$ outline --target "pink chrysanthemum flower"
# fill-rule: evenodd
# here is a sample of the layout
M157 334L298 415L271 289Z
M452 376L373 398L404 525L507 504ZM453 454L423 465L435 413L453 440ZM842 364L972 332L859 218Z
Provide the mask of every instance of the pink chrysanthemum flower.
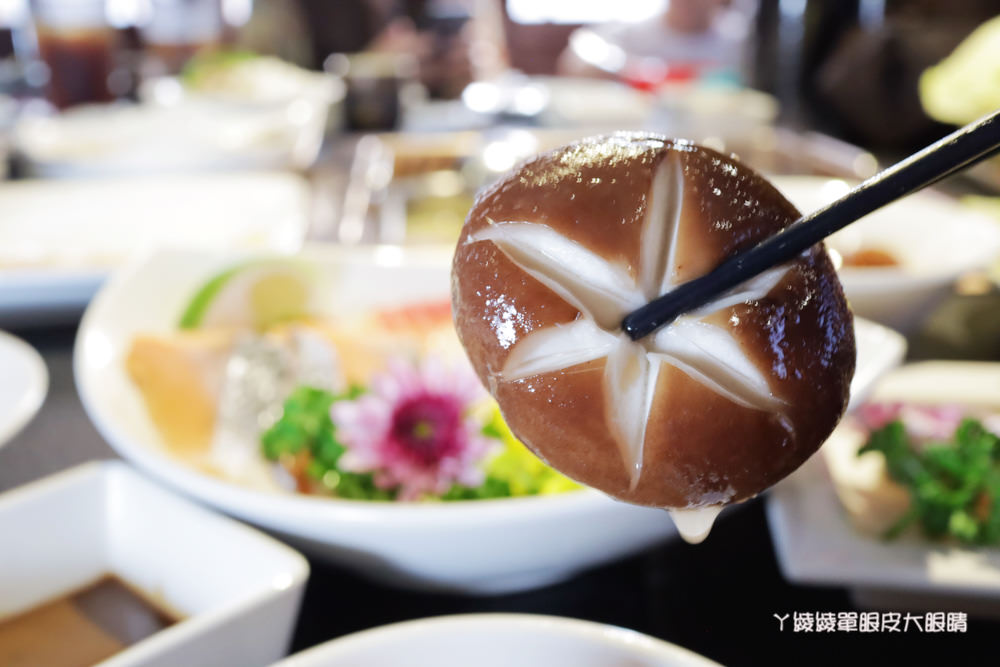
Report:
M867 403L862 405L857 412L857 417L865 428L874 431L882 428L894 420L899 419L903 408L903 404L898 402L891 403Z
M455 484L471 487L480 486L485 479L481 463L497 443L481 434L482 424L471 414L473 407L485 397L485 392L468 366L449 367L434 359L427 359L419 368L402 360L392 360L387 371L373 378L368 392L355 400L335 402L330 413L337 428L337 438L347 447L338 464L347 472L373 472L375 483L381 488L398 488L399 500L414 500L426 494L444 494Z
M929 440L947 440L953 435L965 415L965 410L959 405L938 405L928 406L897 403L871 403L861 406L857 414L862 424L869 430L878 430L894 420L900 420L911 437L924 441Z

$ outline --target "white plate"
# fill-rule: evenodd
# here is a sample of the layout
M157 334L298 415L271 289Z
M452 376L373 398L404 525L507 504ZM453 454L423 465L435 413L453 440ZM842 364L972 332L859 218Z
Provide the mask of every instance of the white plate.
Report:
M226 512L279 533L318 556L344 563L383 579L414 586L481 592L504 592L556 582L586 568L622 557L677 534L664 511L622 504L590 490L553 496L430 504L372 503L262 492L205 475L168 456L139 394L125 371L123 358L137 332L174 332L177 318L189 296L210 276L240 260L237 256L202 253L160 253L145 263L115 276L94 300L80 327L75 353L75 376L84 406L100 432L120 454L160 480ZM403 250L397 247L361 248L312 247L300 259L313 269L325 292L317 301L321 315L410 301L448 298L450 252ZM900 336L877 325L859 321L857 329L860 353L855 392L863 394L877 377L899 362L905 345Z
M923 191L896 202L851 225L828 239L828 246L845 256L860 249L877 248L891 252L900 262L898 267L875 268L842 267L839 272L846 293L855 313L901 330L911 330L936 302L945 296L953 282L964 273L986 268L1000 256L1000 222L963 206L953 199L933 191ZM804 213L817 210L845 194L853 185L841 180L816 177L778 176L771 178L775 186Z
M42 405L48 389L48 373L44 361L35 349L20 339L0 330L0 448L14 437L31 419Z
M364 631L336 639L283 660L274 667L463 667L474 665L478 667L548 667L556 665L579 667L606 667L616 665L635 667L718 667L717 663L673 644L624 628L560 617L522 614L471 614L439 617L399 623Z
M0 562L0 618L19 613L86 586L111 573L183 616L183 620L129 647L101 665L108 667L152 667L237 665L244 667L264 666L285 655L309 569L301 555L253 529L188 502L163 490L120 462L86 464L0 495L0 533L3 537Z
M930 543L915 535L888 542L857 531L850 525L834 489L822 457L817 456L772 490L768 498L767 513L780 565L786 578L797 583L839 585L863 592L892 590L920 594L991 598L995 611L1000 592L1000 549ZM926 362L904 366L885 377L873 394L874 399L913 401L924 403L955 403L1000 406L1000 364L965 362ZM835 431L830 443L841 434Z
M261 172L224 175L210 174L143 177L67 182L21 182L0 184L0 322L21 324L83 308L110 271L142 253L161 247L180 247L294 252L300 247L307 230L309 203L308 185L294 174Z
M240 104L217 101L205 96L185 95L179 85L174 85L174 95L159 95L164 104L100 104L80 106L56 115L25 114L16 123L12 135L13 146L24 158L33 175L49 178L92 176L118 176L139 173L187 173L198 170L307 168L315 159L321 146L331 98L300 97L270 104Z

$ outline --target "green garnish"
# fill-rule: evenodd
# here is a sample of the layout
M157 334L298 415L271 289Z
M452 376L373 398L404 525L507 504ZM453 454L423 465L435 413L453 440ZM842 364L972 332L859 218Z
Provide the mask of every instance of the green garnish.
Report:
M298 481L300 488L306 487L310 492L357 500L396 500L397 490L376 487L373 473L354 473L344 471L337 465L346 448L337 438L336 427L331 418L331 407L337 400L353 400L365 392L362 388L354 388L343 394L337 395L321 389L303 386L296 389L284 403L282 416L261 435L262 454L269 460L281 463ZM502 445L500 452L487 461L485 481L478 488L455 485L441 496L426 499L448 501L491 499L519 496L556 494L580 488L577 484L545 465L514 437L504 422L498 409L493 408L483 429L483 435L498 440Z
M507 426L498 409L494 409L489 420L482 429L483 435L502 441L503 449L487 463L485 483L476 489L455 485L441 500L470 500L539 495L550 495L578 489L579 485L549 467L528 450L513 434Z
M578 484L554 470L539 459L516 438L505 423L499 409L495 409L490 420L483 429L484 435L499 439L505 448L487 464L487 480L494 479L506 483L510 491L508 495L515 496L556 494L581 488Z
M283 414L261 437L262 452L267 459L274 461L304 463L294 469L328 492L342 498L369 500L392 500L395 494L375 486L373 475L369 473L354 473L341 470L336 466L346 447L336 439L336 429L330 417L330 408L336 400L356 398L362 391L353 387L344 394L336 395L321 389L303 386L296 389L284 403Z
M859 455L874 451L884 454L890 477L910 491L911 508L886 534L887 538L895 537L916 522L927 536L937 539L951 537L968 544L994 544L1000 541L1000 438L990 432L977 420L965 419L960 424L950 442L930 444L920 448L915 447L902 422L897 420L871 433L868 443L859 451Z

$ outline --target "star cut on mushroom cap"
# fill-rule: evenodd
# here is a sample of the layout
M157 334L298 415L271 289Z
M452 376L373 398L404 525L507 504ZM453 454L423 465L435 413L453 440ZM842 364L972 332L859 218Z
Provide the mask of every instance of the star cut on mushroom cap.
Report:
M611 262L544 224L527 221L493 221L466 242L491 242L516 265L581 313L573 322L537 329L515 344L499 374L501 381L516 381L603 358L605 362L603 382L607 420L635 488L641 474L646 428L663 362L674 367L741 406L779 414L786 403L772 393L767 377L754 365L728 330L706 321L709 316L725 308L763 298L784 278L789 266L776 267L726 293L696 311L692 311L640 341L633 341L621 331L621 321L628 313L676 287L685 176L676 155L663 159L654 175L643 221L638 272L635 279L624 267Z

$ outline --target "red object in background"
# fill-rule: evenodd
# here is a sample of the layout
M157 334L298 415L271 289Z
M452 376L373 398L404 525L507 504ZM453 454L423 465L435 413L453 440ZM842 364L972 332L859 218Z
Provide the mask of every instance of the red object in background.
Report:
M380 311L377 316L380 325L386 329L395 330L429 329L450 321L452 317L452 312L450 300L415 303L396 308L391 308Z
M38 31L39 53L49 69L47 92L48 100L61 109L80 104L112 101L114 96L109 86L109 78L115 68L115 39L112 30L103 28L64 30L51 30L40 25Z
M620 75L620 79L629 86L642 91L651 92L657 90L664 85L691 82L698 78L703 69L703 65L696 63L665 64L661 62L638 63L627 64Z

